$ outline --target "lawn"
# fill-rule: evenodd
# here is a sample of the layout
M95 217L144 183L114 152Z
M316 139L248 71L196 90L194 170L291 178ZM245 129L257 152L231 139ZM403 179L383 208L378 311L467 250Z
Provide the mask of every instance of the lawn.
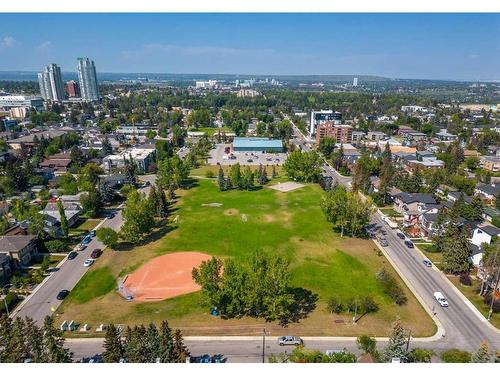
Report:
M72 236L81 236L88 232L92 230L98 225L101 220L99 219L86 219L80 218L76 224L77 225L69 229L69 235Z
M391 206L386 206L388 207L382 207L378 209L387 216L392 217L402 217L404 216L400 213L394 210L395 209Z
M480 281L476 279L473 279L473 286L467 286L463 285L459 282L459 278L455 276L448 276L449 280L454 284L469 301L486 317L488 316L489 306L484 303L483 298L476 293L476 289L480 287ZM492 316L491 322L495 327L500 329L500 313L494 313Z
M127 251L107 251L84 277L60 308L58 320L72 320L93 325L112 322L123 324L145 323L167 319L172 326L183 329L185 335L252 335L261 333L263 326L273 335L287 334L355 336L362 333L382 336L387 334L397 317L418 336L432 335L435 331L434 323L400 279L410 301L404 307L397 306L386 296L374 275L383 266L397 276L386 259L378 254L372 240L342 238L331 230L319 207L322 192L319 186L312 185L287 193L281 193L266 187L260 190L219 192L214 180L198 179L194 188L179 192L180 198L170 216L170 224L156 229L151 241ZM285 328L259 319L248 318L225 320L211 317L208 309L200 306L201 293L194 293L158 302L127 302L116 293L116 279L134 270L151 258L170 252L183 251L198 251L222 257L247 258L257 249L284 255L290 260L293 285L307 289L318 295L317 307L308 317ZM352 324L352 315L333 315L326 312L326 301L333 296L341 298L372 296L380 306L380 311L364 317L356 324ZM222 207L204 206L209 203L222 203ZM197 170L197 174L203 177L204 171Z

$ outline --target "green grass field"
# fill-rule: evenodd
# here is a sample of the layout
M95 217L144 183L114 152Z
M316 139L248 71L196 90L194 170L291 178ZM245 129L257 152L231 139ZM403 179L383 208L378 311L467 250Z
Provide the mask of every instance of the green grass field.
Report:
M267 187L254 191L238 191L220 192L213 180L199 179L195 188L179 192L180 198L171 216L169 228L158 228L152 236L155 240L127 251L106 251L67 298L59 310L59 320L74 320L80 323L96 324L114 322L120 324L148 323L168 319L171 325L182 329L186 335L219 335L258 334L264 326L274 335L282 334L321 335L341 335L354 336L359 334L386 335L390 330L392 322L398 317L419 336L432 335L436 329L432 321L401 281L410 300L406 306L397 306L386 296L375 278L375 273L383 266L396 275L385 258L377 254L376 248L371 240L342 238L331 230L319 207L322 191L318 185L308 185L292 192L280 193ZM116 293L116 278L132 271L150 259L162 254L179 251L198 251L222 257L246 258L257 249L284 255L290 260L293 284L318 294L319 298L316 309L299 323L293 323L286 327L252 318L225 320L211 317L208 310L200 306L201 293L194 293L163 301L143 303L126 301ZM351 315L333 315L326 312L326 302L331 295L343 298L371 296L380 304L380 312L368 315L353 325ZM202 206L210 203L222 203L221 207ZM198 169L194 174L203 175Z

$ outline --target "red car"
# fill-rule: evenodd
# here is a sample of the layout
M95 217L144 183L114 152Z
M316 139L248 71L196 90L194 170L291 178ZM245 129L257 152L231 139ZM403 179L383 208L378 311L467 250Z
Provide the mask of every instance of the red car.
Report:
M102 250L100 249L96 249L92 251L91 256L92 259L96 259L102 254Z

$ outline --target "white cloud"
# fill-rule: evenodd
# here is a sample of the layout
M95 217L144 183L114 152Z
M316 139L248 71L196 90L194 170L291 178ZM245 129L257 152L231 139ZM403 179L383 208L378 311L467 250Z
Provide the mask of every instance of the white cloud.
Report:
M7 36L0 38L0 48L9 48L14 46L16 42L14 38L11 36Z
M36 50L39 52L45 52L52 46L52 42L50 41L45 41L36 47Z

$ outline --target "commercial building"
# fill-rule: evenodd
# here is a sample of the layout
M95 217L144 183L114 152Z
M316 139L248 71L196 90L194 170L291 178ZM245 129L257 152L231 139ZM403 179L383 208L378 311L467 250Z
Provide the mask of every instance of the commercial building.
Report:
M261 94L257 91L252 89L241 89L236 93L237 97L256 97L260 95Z
M44 109L43 102L43 98L35 96L15 95L6 95L4 96L0 96L0 108L7 110L20 107L25 108L32 108L38 111L42 111Z
M27 116L28 112L28 108L24 107L14 107L9 110L9 115L12 119L13 118L24 120Z
M316 130L316 143L319 144L322 138L326 137L334 139L336 143L340 143L344 144L353 142L353 129L350 125L346 125L336 124L332 122L327 122L318 126Z
M335 124L341 124L342 118L342 114L338 112L331 110L322 110L320 111L313 111L311 112L309 132L309 136L313 137L316 133L317 126L327 122L332 122Z
M196 89L208 89L215 88L217 84L217 81L215 80L209 80L207 81L196 81L195 84Z
M355 77L353 79L353 87L357 87L358 85L358 79L359 78Z
M156 132L158 129L158 127L154 125L146 124L137 124L133 125L127 124L126 125L122 125L117 128L116 133L119 134L123 135L127 138L142 137L144 137L146 133L150 130Z
M252 138L246 137L235 137L233 141L233 151L238 152L260 152L264 151L269 152L283 152L283 144L282 140L276 139L264 138L256 137Z
M64 91L62 78L61 71L60 67L55 64L50 64L45 67L44 71L38 74L38 80L40 88L41 95L44 99L49 100L56 101L60 101L64 100L66 96Z
M81 96L80 89L78 82L71 80L66 83L66 89L67 93L70 98L80 97Z
M88 58L78 58L78 73L81 95L82 99L85 101L99 101L99 96L98 85L95 66L94 62Z

